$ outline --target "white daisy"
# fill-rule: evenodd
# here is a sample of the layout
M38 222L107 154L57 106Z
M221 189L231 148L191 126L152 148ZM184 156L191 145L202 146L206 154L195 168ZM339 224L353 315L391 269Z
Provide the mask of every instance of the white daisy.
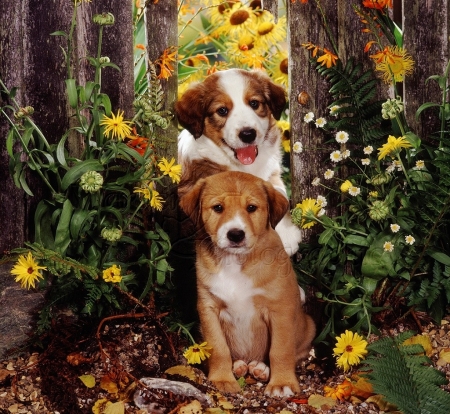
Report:
M342 159L346 159L346 158L350 157L350 150L344 150L341 154Z
M372 150L374 150L372 146L366 146L363 150L364 154L369 155L374 151Z
M314 120L314 113L312 112L307 112L309 113L305 114L304 118L304 122L309 123Z
M348 191L350 195L355 196L359 195L361 191L359 187L353 186L351 186Z
M294 143L292 148L294 153L301 153L303 151L303 147L302 143L297 141L297 142Z
M319 119L318 117L315 123L316 127L317 127L323 128L327 122L325 118L320 117Z
M327 205L327 201L325 197L321 195L318 195L317 197L317 201L321 206L322 207L326 207Z
M392 252L394 249L394 244L390 241L386 241L383 245L383 247L384 251L388 252Z
M408 235L406 236L405 237L405 241L406 243L411 245L414 244L415 240L415 239L412 235Z
M337 116L338 115L337 110L341 108L340 107L339 105L333 105L330 109L330 115L335 116Z
M392 224L391 223L390 228L393 233L397 233L400 229L400 226L397 224Z
M320 183L320 179L321 178L317 177L315 178L314 178L311 184L313 185L311 186L318 186Z
M343 131L338 131L335 136L335 138L338 143L345 143L349 140L349 136L347 132Z
M324 174L324 178L327 180L332 179L334 176L335 172L333 170L329 169L327 169Z
M362 166L363 165L370 165L370 159L368 158L363 158L365 159L361 159Z
M330 154L330 158L333 162L337 162L342 160L342 156L340 151L339 150L335 150Z
M416 165L415 165L417 169L421 170L421 169L425 168L425 164L423 160L417 160L416 163Z

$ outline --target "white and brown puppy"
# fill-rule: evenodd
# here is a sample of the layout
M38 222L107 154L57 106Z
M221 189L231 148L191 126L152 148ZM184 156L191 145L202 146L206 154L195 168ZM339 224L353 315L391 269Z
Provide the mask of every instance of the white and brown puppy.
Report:
M259 70L250 71L231 69L212 74L201 83L194 84L182 96L175 106L178 121L185 129L178 137L178 161L182 166L182 175L178 190L180 197L194 185L198 179L223 171L240 171L252 174L272 183L274 187L286 196L286 190L281 177L281 153L280 146L281 132L275 121L280 118L286 103L285 93L282 87L273 83L265 73ZM278 225L277 230L283 242L286 251L291 255L297 251L301 236L300 230L291 222L289 212Z
M315 332L314 322L303 310L297 280L289 258L274 227L284 216L288 208L288 200L269 183L250 174L239 172L223 172L198 181L195 186L180 199L180 207L197 223L196 262L198 298L197 305L203 338L212 348L209 364L209 379L221 390L228 392L238 392L240 388L233 374L241 377L249 370L256 378L264 381L271 378L264 392L271 396L289 396L301 391L295 373L297 360L307 358Z

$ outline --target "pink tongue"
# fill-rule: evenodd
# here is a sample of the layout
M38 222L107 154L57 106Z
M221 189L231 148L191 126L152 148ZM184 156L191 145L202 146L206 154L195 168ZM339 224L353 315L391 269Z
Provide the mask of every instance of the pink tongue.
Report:
M248 146L243 148L235 149L237 158L241 163L245 165L249 165L253 163L255 161L257 154L257 146L253 145L254 146Z

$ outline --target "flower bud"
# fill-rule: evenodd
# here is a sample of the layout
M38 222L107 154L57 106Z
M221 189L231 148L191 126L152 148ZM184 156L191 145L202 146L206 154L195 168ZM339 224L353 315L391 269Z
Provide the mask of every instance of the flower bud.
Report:
M372 206L370 206L369 211L369 217L374 220L376 221L380 221L386 218L389 213L389 208L387 204L383 201L377 200L373 202Z
M81 176L80 181L80 185L83 190L90 193L94 193L98 191L99 191L103 184L103 179L102 175L95 171L88 171Z
M387 173L381 173L373 177L369 180L367 180L367 183L372 184L377 186L380 185L388 183L391 180L391 176Z
M94 15L93 18L93 22L99 25L104 26L109 25L113 25L115 21L114 15L112 13L108 13L104 12L105 13Z
M115 242L119 240L122 236L122 230L119 228L108 228L106 227L102 229L101 233L101 237L106 240L111 242Z
M106 56L103 56L99 58L99 63L101 64L105 63L109 63L110 62L110 58Z
M302 220L303 212L301 208L295 207L291 212L291 217L292 221L295 225L300 226L302 222Z
M23 108L20 108L14 115L14 117L17 119L21 119L25 117L30 116L34 113L34 108L31 106L27 106Z
M351 181L349 180L347 180L343 182L340 188L341 192L345 193L349 191L349 190L353 185Z

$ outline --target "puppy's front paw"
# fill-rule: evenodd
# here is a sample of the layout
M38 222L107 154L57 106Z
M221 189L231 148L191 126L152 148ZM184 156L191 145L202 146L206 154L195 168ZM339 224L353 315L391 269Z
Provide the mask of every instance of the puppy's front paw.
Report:
M279 386L268 384L266 388L265 389L264 394L271 397L290 397L296 394L295 393L289 385Z
M285 250L289 256L294 255L297 251L299 247L299 243L301 242L301 232L299 228L291 222L291 218L288 213L278 224L275 229L279 235L282 241Z
M225 379L221 380L211 380L218 390L229 393L237 393L241 391L241 388L237 381L233 378L233 380L229 380Z
M255 360L249 363L248 366L249 373L256 379L261 381L266 382L269 380L270 374L270 369L267 365L262 362L259 362Z
M247 374L248 370L248 366L247 363L242 360L235 360L233 364L233 372L236 377L241 378L239 377L243 377Z

